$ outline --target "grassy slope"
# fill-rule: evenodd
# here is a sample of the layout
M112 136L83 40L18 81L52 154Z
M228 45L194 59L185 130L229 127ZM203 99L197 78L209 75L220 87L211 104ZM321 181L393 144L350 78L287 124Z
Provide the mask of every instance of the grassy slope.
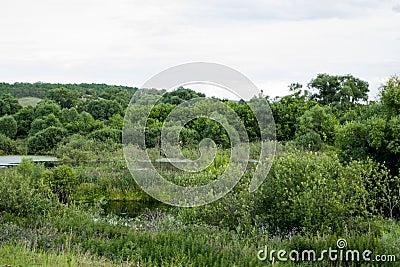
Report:
M19 98L18 101L23 107L30 106L31 106L35 107L37 103L41 101L42 100L41 98L33 97L22 97L24 98Z

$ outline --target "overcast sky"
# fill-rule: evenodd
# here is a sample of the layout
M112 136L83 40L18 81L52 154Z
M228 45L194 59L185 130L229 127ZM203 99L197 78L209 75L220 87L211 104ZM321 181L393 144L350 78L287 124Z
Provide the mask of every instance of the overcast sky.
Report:
M307 83L319 73L340 74L351 74L369 82L371 86L371 97L375 96L379 85L392 75L400 75L400 0L263 0L171 0L165 1L139 0L1 0L0 5L0 82L49 82L72 83L88 82L140 86L150 77L171 66L194 61L207 61L227 65L243 73L268 95L272 96L288 94L287 85L293 82Z

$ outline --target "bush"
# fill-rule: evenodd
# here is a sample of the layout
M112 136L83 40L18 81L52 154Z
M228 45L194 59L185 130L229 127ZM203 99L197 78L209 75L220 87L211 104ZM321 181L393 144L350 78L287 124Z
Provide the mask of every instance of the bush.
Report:
M17 147L14 141L8 137L2 134L0 134L0 155L9 155L17 153Z
M296 136L294 140L294 144L300 148L303 148L312 151L320 151L323 147L323 142L319 134L312 130L311 130L306 133L301 135L296 135Z
M247 233L255 229L261 229L273 235L278 234L289 234L300 233L314 235L319 233L323 234L342 233L353 223L352 218L368 218L378 213L374 205L378 205L375 195L369 195L367 182L378 170L373 162L364 162L354 161L347 165L343 165L335 154L308 152L295 150L284 152L276 158L267 178L258 190L252 193L248 191L249 183L252 173L248 172L233 190L219 200L206 206L188 209L183 209L179 211L180 218L184 221L209 224ZM381 190L377 194L382 195Z
M51 199L48 198L46 194L47 190L46 186L40 183L38 176L44 168L39 165L35 165L32 161L25 161L17 168L9 168L1 170L0 179L0 214L3 212L22 218L33 220L39 216L47 214L53 207Z
M65 165L61 165L53 170L47 170L42 173L42 178L45 182L51 189L54 194L56 194L60 202L65 204L69 202L69 197L73 190L76 186L78 182L78 178L73 169L69 166Z
M264 226L270 233L294 233L298 232L310 234L325 233L333 233L340 234L344 232L349 222L349 218L368 217L372 214L369 209L372 204L367 202L368 195L364 181L371 174L364 170L375 167L367 163L355 161L348 165L342 165L337 156L333 154L293 151L276 158L268 176L261 188L262 196L259 203L260 212L264 222Z
M104 141L100 141L77 134L69 136L68 138L65 138L61 143L60 142L54 152L57 157L62 160L72 161L75 164L80 164L97 161L103 161L107 159L111 159L122 155L121 144L116 143L112 140L109 139ZM121 154L116 154L116 152L121 153Z
M88 135L89 138L92 138L96 140L104 142L110 140L116 143L121 143L122 141L122 131L118 129L104 128L105 129L100 129L95 131Z
M212 203L203 206L190 208L191 209L185 208L179 209L179 218L183 221L194 223L199 223L221 227L219 228L231 230L239 233L243 233L247 234L257 226L260 211L257 207L258 195L256 192L250 193L248 189L250 184L250 180L248 176L242 178L236 186L226 195L222 198Z

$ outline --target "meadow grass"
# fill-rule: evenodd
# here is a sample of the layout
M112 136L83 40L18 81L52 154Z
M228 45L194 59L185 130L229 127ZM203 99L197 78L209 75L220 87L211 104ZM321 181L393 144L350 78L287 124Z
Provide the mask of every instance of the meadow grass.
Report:
M23 107L30 106L35 107L38 102L42 101L42 99L41 98L33 97L23 97L18 99L19 104L23 106Z
M52 266L61 266L59 267L68 266L68 267L75 266L97 266L101 267L122 266L132 266L134 265L122 264L117 264L105 259L101 259L97 257L90 255L89 253L81 254L60 253L58 254L48 252L39 251L35 251L30 249L23 245L4 245L0 247L0 266Z

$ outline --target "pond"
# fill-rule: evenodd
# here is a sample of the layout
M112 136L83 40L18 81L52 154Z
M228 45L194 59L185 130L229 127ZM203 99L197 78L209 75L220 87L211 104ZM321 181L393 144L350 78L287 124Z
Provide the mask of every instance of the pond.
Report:
M0 156L0 168L4 168L4 167L17 165L21 163L23 159L30 159L35 162L56 162L59 160L55 157L47 156L39 156L21 155L14 155L10 156Z

